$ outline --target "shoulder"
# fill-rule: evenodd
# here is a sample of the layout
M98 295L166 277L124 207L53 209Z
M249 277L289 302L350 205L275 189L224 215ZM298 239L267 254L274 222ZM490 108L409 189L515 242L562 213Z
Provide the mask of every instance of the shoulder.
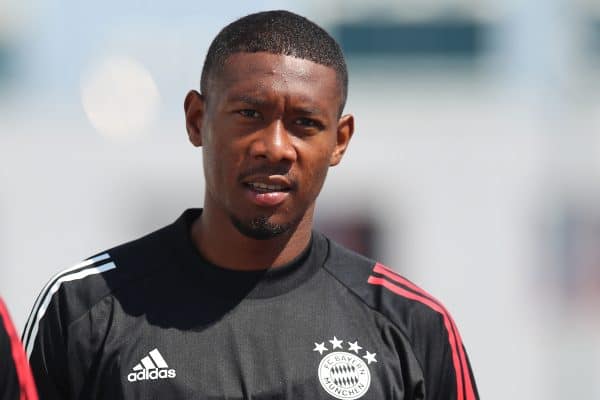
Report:
M92 307L99 300L111 292L119 289L125 285L131 284L152 274L163 265L168 256L169 250L169 232L172 226L168 226L137 239L117 246L100 253L72 267L61 272L50 280L49 285L58 286L64 292L64 296L71 297L74 303L79 303L84 308Z
M98 303L116 290L126 287L147 276L152 274L162 265L161 258L165 258L167 253L165 239L169 235L170 225L143 237L106 250L55 274L42 289L33 307L23 333L23 338L26 343L37 334L37 326L49 314L53 314L59 321L65 327L86 313Z
M428 393L451 392L456 393L456 399L476 399L476 391L467 358L459 331L450 314L443 304L425 290L383 264L359 255L331 241L330 256L325 267L331 274L366 305L386 318L407 338L424 372L428 385ZM438 382L437 386L431 382Z
M379 262L356 253L330 240L330 252L325 267L328 272L368 306L383 315L401 328L407 336L423 335L423 330L432 330L445 329L445 319L450 319L450 315L441 303L423 289L390 268Z

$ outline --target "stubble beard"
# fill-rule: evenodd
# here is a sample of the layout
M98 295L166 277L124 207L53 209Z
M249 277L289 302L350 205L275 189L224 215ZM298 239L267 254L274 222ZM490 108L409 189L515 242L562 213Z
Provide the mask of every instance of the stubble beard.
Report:
M232 223L240 233L250 238L258 240L267 240L281 235L289 231L300 221L295 221L284 224L276 224L269 221L269 217L265 216L260 216L247 221L243 221L234 215L230 215L230 219Z

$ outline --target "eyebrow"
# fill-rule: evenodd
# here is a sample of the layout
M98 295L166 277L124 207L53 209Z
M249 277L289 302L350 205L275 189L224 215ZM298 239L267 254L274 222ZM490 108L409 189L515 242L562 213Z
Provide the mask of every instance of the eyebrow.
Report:
M242 94L240 95L234 95L227 100L228 102L235 103L243 103L257 107L266 105L270 102L265 99L260 98ZM291 111L295 113L309 116L312 115L318 115L325 114L320 108L313 106L298 106L290 108Z
M316 115L323 114L322 110L316 107L292 107L291 110L292 112L305 115Z
M240 102L252 105L259 106L266 104L267 102L266 100L246 95L238 95L232 97L228 99L228 102Z

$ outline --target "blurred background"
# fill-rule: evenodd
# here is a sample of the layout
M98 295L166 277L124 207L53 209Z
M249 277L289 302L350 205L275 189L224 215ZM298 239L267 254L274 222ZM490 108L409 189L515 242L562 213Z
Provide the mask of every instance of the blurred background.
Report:
M343 242L401 272L445 302L460 327L483 399L600 399L600 149L600 3L596 0L400 0L222 1L206 5L190 0L152 1L0 0L0 289L18 328L22 328L39 290L54 273L104 249L139 236L173 221L185 208L203 205L202 152L188 144L183 117L183 99L187 90L198 87L200 71L209 42L226 23L254 11L283 7L305 15L331 31L343 46L350 68L350 94L346 111L356 116L357 130L343 164L332 169L318 205L318 226Z

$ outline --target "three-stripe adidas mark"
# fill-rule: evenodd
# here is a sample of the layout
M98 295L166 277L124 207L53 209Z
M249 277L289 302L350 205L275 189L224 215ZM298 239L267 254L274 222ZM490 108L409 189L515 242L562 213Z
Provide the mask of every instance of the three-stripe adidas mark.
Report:
M167 379L176 377L176 370L168 367L168 365L158 350L155 348L137 364L133 368L133 372L129 373L127 376L128 381L132 382L148 380Z
M107 253L89 259L57 274L48 282L36 300L23 332L22 341L25 347L28 358L30 358L33 350L41 320L43 319L47 309L50 305L52 299L55 294L60 288L62 284L85 278L91 275L101 274L116 268L116 266Z

